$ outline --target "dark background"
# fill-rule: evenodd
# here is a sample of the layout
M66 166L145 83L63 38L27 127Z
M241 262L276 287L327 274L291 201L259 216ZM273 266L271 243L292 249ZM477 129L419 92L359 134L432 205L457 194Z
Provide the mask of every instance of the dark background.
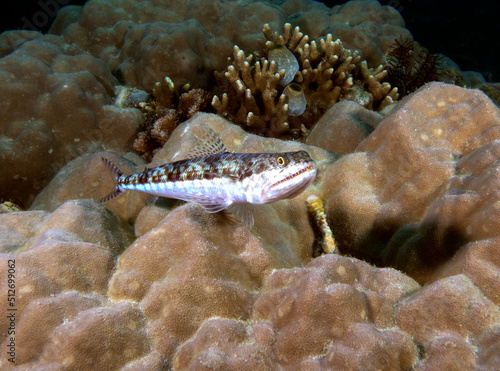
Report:
M24 28L29 29L29 23L33 24L35 15L40 12L46 14L48 22L43 22L45 25L41 27L37 27L41 32L46 33L55 17L50 16L55 5L59 8L66 5L81 5L85 4L86 0L1 0L0 7L0 33L7 30L22 29ZM42 15L38 20L41 22L45 20ZM46 10L44 10L40 4L44 4Z
M380 0L381 4L394 6L402 15L415 40L434 53L441 53L449 57L457 63L462 70L474 70L482 73L488 82L500 82L500 2L494 1L408 0ZM59 6L66 5L83 5L86 0L3 0L0 5L0 31L24 28L36 28L43 32L47 32L53 19L50 15L51 9L50 4ZM347 2L346 0L321 1L330 7ZM44 11L45 16L40 14L42 8L41 3L46 5L50 11ZM36 23L44 26L35 26Z
M441 53L452 59L464 71L471 70L481 72L488 82L500 82L500 1L470 1L460 0L456 1L446 0L378 0L383 5L391 5L399 11L405 21L406 27L412 34L414 39L433 53ZM322 2L331 7L335 5L347 3L347 1L327 1Z

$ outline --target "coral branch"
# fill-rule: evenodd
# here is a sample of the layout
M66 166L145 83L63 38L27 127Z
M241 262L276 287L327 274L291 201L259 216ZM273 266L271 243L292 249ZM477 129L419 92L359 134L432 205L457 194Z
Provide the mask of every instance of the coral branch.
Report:
M142 129L139 133L133 144L134 150L142 156L145 160L150 161L158 149L160 149L167 141L171 134L178 125L190 118L197 112L202 111L206 111L210 102L216 100L211 98L211 94L202 89L189 89L189 85L186 85L181 89L185 91L177 97L175 85L169 77L165 77L161 82L157 82L153 91L152 97L145 92L127 88L123 88L128 92L119 94L120 99L117 104L124 107L134 107L139 109L143 112L144 122ZM134 91L135 93L145 97L139 102L132 101L130 91ZM222 111L223 102L219 104L215 101L214 104Z
M369 68L366 62L362 61L358 51L352 51L345 48L340 40L334 40L331 34L310 42L308 36L303 34L298 27L293 28L288 22L283 28L283 34L272 32L268 24L264 24L263 33L266 40L262 42L263 54L247 55L238 46L234 46L233 59L224 73L216 73L216 79L226 95L213 100L212 105L219 114L256 133L272 136L300 138L322 116L325 111L341 100L352 100L370 109L379 110L392 103L398 98L398 90L385 81L388 72L381 66L374 69ZM290 83L295 83L301 86L306 102L305 109L288 111L289 95L284 93Z
M316 224L319 229L322 236L321 245L324 253L329 254L333 253L338 254L339 252L336 246L334 238L331 230L328 224L322 201L319 197L312 195L307 198L308 208L309 212L316 223Z

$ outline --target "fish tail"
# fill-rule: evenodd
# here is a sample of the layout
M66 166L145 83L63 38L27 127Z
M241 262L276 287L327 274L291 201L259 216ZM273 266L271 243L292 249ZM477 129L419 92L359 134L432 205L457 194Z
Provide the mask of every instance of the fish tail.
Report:
M123 172L118 169L111 161L106 158L102 157L101 159L112 172L115 178L115 189L110 193L99 201L102 203L104 203L116 197L122 193L124 191L120 189L118 185L118 180L123 174Z

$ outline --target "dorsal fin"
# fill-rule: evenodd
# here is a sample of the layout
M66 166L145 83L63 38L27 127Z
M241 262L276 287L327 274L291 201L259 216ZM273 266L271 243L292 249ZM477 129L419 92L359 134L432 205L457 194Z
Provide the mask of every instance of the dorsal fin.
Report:
M227 153L228 151L225 146L216 132L209 127L203 124L203 136L197 136L199 143L198 145L187 152L183 157L188 158L199 157L216 154L223 153Z

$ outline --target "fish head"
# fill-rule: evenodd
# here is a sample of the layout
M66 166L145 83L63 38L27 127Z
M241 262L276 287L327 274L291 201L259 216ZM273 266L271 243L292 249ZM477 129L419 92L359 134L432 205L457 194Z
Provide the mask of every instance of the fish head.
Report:
M316 175L316 166L315 162L306 151L292 152L269 154L268 165L262 174L263 181L260 196L260 203L265 204L284 199L292 198L303 192L314 180Z

